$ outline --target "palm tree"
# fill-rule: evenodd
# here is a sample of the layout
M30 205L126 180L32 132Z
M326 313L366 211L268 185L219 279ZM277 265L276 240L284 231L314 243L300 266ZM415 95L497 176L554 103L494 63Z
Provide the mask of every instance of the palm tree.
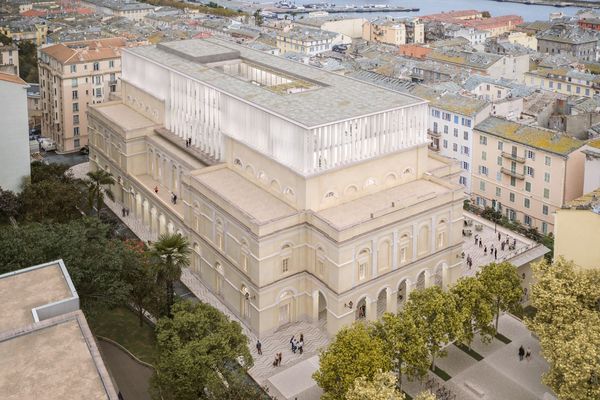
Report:
M97 209L98 217L99 215L104 203L104 195L106 195L109 199L114 201L114 195L110 188L110 186L115 184L115 180L112 174L101 169L95 171L91 171L86 174L88 178L85 182L88 187L88 200L90 209L93 209L95 202Z
M154 244L152 249L152 253L156 259L157 277L158 280L164 282L166 291L166 309L167 315L171 316L171 309L174 301L173 292L174 282L181 277L182 268L190 265L189 257L190 253L189 243L187 239L180 234L162 234Z

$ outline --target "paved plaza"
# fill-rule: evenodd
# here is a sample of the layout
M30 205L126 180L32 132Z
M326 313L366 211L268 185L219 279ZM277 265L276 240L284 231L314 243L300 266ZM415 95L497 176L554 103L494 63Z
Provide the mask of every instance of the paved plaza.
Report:
M456 395L456 400L472 400L484 398L488 400L526 400L545 399L550 390L541 383L541 376L548 367L539 352L539 343L524 326L522 322L509 315L503 315L500 320L500 332L512 340L511 344L505 344L495 339L489 344L484 344L477 337L472 348L485 358L477 361L454 345L448 347L448 357L438 360L436 364L453 377L446 382L432 375L435 380ZM268 388L269 392L279 399L316 400L320 397L321 389L317 387L311 376L318 366L318 351L327 346L330 339L322 327L303 321L286 325L262 340L262 355L258 354L255 346L257 339L245 323L236 316L195 276L187 269L183 270L181 281L198 299L217 308L231 319L240 323L244 333L248 338L255 365L248 372L259 384ZM473 260L473 267L464 266L463 275L474 275L480 267L494 261L499 262L513 258L535 246L535 242L499 226L494 230L494 225L471 213L465 213L465 219L471 222L472 236L466 237L463 246L466 258L468 254ZM122 217L122 205L106 199L106 204L142 241L156 240L156 235L151 233L140 220L132 216ZM289 342L292 336L297 336L304 334L304 354L292 353ZM407 382L404 387L405 391L413 396L426 388L423 382ZM533 356L530 361L518 361L517 352L520 345L531 348ZM76 177L84 177L89 168L88 162L70 168ZM516 240L514 249L501 250L498 231L503 241L508 237L511 244ZM159 196L168 206L168 190L159 186ZM282 366L272 366L276 353L282 353ZM496 259L489 250L492 245L499 249ZM475 243L475 235L482 240L482 247ZM484 254L484 245L488 247L488 252Z

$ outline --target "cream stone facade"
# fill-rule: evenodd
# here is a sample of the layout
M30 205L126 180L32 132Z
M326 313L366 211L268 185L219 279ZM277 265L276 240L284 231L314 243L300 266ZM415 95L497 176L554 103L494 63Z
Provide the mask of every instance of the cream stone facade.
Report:
M425 43L425 31L423 22L417 18L405 19L378 18L372 21L366 21L362 26L362 38L368 41L384 43L395 45L403 45L409 43Z
M426 101L287 60L229 42L213 38L160 44L123 51L122 100L91 106L89 114L91 168L102 168L114 174L118 182L114 190L116 197L155 233L178 232L188 237L194 250L190 270L260 338L291 322L302 320L322 324L330 334L360 318L375 319L385 311L396 311L414 288L436 284L445 287L459 277L462 265L463 188L453 182L461 167L453 162L428 153ZM179 197L176 205L170 201L171 191Z
M600 268L600 246L598 246L598 238L600 238L600 188L597 189L569 202L556 212L554 232L555 236L555 257L561 256L568 260L570 260L580 267L588 269L595 268Z

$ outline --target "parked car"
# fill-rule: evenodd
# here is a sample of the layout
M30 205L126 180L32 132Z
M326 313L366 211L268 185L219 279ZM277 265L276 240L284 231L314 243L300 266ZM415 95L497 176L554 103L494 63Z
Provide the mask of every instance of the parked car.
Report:
M46 151L56 150L56 143L54 140L47 138L40 138L39 140L41 148Z

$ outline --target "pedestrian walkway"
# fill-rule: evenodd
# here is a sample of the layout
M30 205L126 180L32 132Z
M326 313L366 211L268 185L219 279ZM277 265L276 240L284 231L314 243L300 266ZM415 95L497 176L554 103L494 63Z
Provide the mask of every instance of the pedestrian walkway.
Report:
M447 383L431 373L421 382L409 382L404 387L405 391L412 396L423 390L427 389L427 379L433 377L437 382L434 388L444 387L456 395L456 400L475 400L483 398L487 400L504 400L508 399L529 400L545 400L547 395L552 393L550 389L541 383L542 376L548 369L548 365L541 355L538 340L534 338L521 321L508 314L503 314L500 319L499 331L513 342L506 344L494 338L491 343L483 343L477 336L472 345L473 349L485 358L481 361L477 361L453 345L448 347L448 357L442 358L436 361L436 365L448 373L452 377ZM519 361L518 352L519 345L532 350L532 356L530 360Z

